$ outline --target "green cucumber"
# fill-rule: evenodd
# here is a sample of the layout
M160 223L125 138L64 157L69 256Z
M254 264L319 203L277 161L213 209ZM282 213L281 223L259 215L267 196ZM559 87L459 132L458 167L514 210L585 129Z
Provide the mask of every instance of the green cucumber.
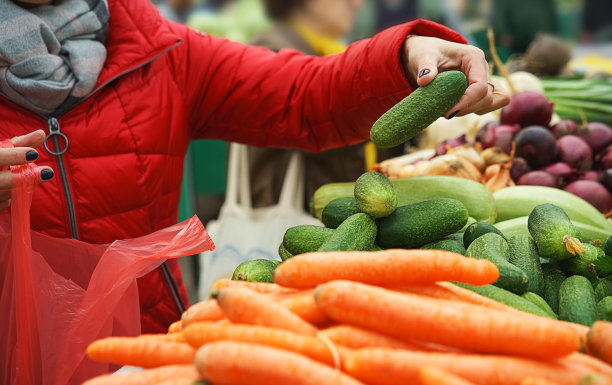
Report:
M464 233L470 225L477 222L476 219L472 218L473 217L468 217L468 219L465 226L457 232L460 233Z
M278 265L272 261L264 259L258 259L256 260L251 260L241 263L235 270L232 277L232 280L248 281L253 282L265 282L272 283L274 282L272 274Z
M497 228L508 238L513 235L523 234L524 235L530 235L528 228L528 217L526 216L495 223L495 227ZM572 221L573 225L579 230L580 236L579 240L583 242L589 242L604 239L607 237L608 232L599 228L585 224L580 222Z
M604 251L606 255L612 256L612 235L610 235L606 240L603 246Z
M288 229L284 235L283 240L283 244L285 248L290 254L295 255L316 251L318 250L328 237L332 234L333 230L321 226L309 225L300 225Z
M566 279L561 285L559 292L559 319L580 324L587 326L591 326L597 319L597 305L595 301L595 297L593 288L590 282L587 278L578 275L574 275Z
M494 224L496 216L496 208L493 196L485 186L469 179L446 176L423 176L419 177L401 178L391 180L397 196L399 206L403 206L437 198L450 198L460 200L467 209L470 216L479 221L484 221ZM354 183L335 183L322 186L314 193L314 209L318 218L321 218L322 210L331 200L341 197L354 197Z
M318 251L367 251L373 249L377 231L376 224L371 217L364 213L359 213L353 215L345 220L341 225L336 228L320 247Z
M355 199L360 211L369 215L375 218L381 218L389 215L397 208L397 197L392 184L386 176L377 172L369 172L360 176L355 183L354 194Z
M544 281L544 291L542 296L551 307L555 313L559 313L559 292L561 285L567 277L557 266L549 263L545 263L541 265Z
M551 318L550 314L543 310L538 306L516 294L493 285L479 286L475 286L459 283L454 283L457 285L473 291L481 295L494 300L521 311L544 317Z
M612 282L609 281L605 279L601 280L598 280L596 285L594 286L594 290L596 301L598 302L607 297L612 295Z
M486 233L472 242L465 253L465 256L480 259L486 259L492 262L497 266L500 275L498 280L494 284L494 285L518 294L526 293L528 286L528 277L523 271L509 262L509 256L510 250L508 244L504 238L498 234L494 233Z
M446 237L442 239L429 243L421 247L421 249L435 249L448 251L453 252L464 255L466 251L463 245L463 242L458 240Z
M541 266L540 258L537 252L536 244L529 235L513 235L508 240L508 244L510 249L509 262L524 271L528 278L528 291L536 294L540 296L544 295L544 279Z
M381 247L375 244L370 249L369 251L379 251L384 250Z
M353 197L343 197L341 198L337 198L331 201L323 210L321 220L325 226L325 227L333 229L337 228L345 220L352 215L359 213L359 208L356 201Z
M310 200L309 205L309 212L311 215L313 217L318 219L316 214L315 205L315 199L314 195L313 195Z
M495 233L501 236L506 239L504 235L494 226L488 223L484 222L475 222L467 227L464 233L463 239L464 247L467 249L472 242L479 237L487 233Z
M282 261L284 261L294 256L291 254L285 247L283 243L281 243L278 251L280 257Z
M535 207L529 216L528 223L529 232L536 243L539 255L544 258L549 258L556 261L571 258L576 254L580 254L585 250L579 240L580 234L578 230L572 223L566 213L560 207L550 204L542 204Z
M597 303L597 307L598 319L603 321L612 322L612 296L609 296L602 299L602 300Z
M439 73L430 84L420 87L390 109L377 120L372 127L370 134L371 140L377 147L386 148L397 146L403 143L417 135L456 104L464 93L467 87L467 81L465 75L459 71L448 71Z
M540 296L532 292L527 292L521 295L521 297L525 299L539 307L544 311L552 318L556 319L558 318L557 314L553 311L545 300Z
M461 202L453 199L435 199L410 205L399 207L390 215L378 220L378 231L377 244L384 248L416 248L454 233L463 227L468 217L467 210Z
M602 272L599 266L606 263L606 259L611 258L605 256L604 252L599 248L587 243L584 243L585 252L572 258L561 261L559 265L562 270L568 275L581 275L590 279L595 278Z

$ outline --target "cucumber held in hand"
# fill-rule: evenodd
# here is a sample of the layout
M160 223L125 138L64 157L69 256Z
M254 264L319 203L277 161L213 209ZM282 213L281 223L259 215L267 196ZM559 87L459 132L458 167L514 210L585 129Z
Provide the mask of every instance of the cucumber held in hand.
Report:
M264 259L246 261L240 264L233 273L232 280L248 281L253 282L264 282L273 283L274 281L272 275L273 272L277 266L277 263Z
M579 240L580 236L578 229L574 226L565 212L560 207L550 204L542 204L535 207L529 216L528 221L528 226L529 232L535 241L540 257L549 258L554 261L557 261L574 257L577 253L579 255L586 251L585 248Z
M377 147L384 148L394 147L401 144L417 135L456 104L464 93L467 87L467 81L465 75L459 71L440 72L430 84L418 88L380 117L374 124L370 132L371 140Z
M381 218L390 215L397 208L397 197L393 186L386 176L377 172L369 172L360 176L355 183L354 194L355 199L360 211L369 215L375 218Z
M341 225L336 228L320 247L318 251L368 251L373 249L377 233L377 229L376 224L371 217L364 213L359 213L353 215L345 220Z
M352 197L343 197L334 199L326 205L322 212L321 220L326 227L332 229L336 228L349 217L360 212L356 200Z

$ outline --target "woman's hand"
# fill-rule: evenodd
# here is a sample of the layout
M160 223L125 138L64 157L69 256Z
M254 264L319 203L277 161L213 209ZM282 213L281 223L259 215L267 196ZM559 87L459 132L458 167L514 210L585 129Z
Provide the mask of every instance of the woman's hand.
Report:
M461 116L471 113L483 114L501 108L509 103L509 95L499 88L489 84L489 67L482 50L476 47L452 42L436 38L412 35L406 39L403 63L411 84L421 86L429 84L439 72L451 70L459 70L465 74L468 82L468 88L457 104L444 115L449 119L455 116Z
M45 133L41 129L23 136L15 137L11 140L15 148L0 148L0 167L25 164L35 161L39 156L35 148L40 147L45 139ZM11 170L6 171L0 171L0 211L9 207L10 203L12 184ZM44 182L53 178L53 170L49 167L37 167L37 171L40 175L40 182Z

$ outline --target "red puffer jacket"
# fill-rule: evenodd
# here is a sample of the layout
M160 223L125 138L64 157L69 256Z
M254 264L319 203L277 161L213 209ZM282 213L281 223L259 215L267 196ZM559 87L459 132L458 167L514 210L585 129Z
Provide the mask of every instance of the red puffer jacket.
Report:
M293 147L314 151L358 143L368 137L369 128L377 117L411 91L400 62L400 50L408 33L433 36L463 42L459 34L431 22L417 21L390 29L369 40L356 43L343 55L323 58L309 57L290 50L278 54L202 34L162 19L149 0L108 0L111 14L107 47L109 56L93 93L64 116L40 117L0 97L0 138L8 138L40 129L53 134L47 142L50 151L64 154L55 156L41 148L38 164L53 166L57 177L36 189L32 207L32 225L35 230L57 237L76 237L90 243L107 243L114 240L141 236L176 223L184 155L190 139L204 138L228 140L260 146ZM170 260L168 271L157 270L139 280L143 333L163 331L180 316L176 303L187 300L178 264Z

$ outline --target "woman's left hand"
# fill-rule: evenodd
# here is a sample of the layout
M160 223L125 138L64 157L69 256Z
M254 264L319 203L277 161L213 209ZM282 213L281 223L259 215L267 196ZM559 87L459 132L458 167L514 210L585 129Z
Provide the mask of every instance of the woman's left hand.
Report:
M459 70L465 74L468 82L468 88L458 103L444 115L449 119L456 116L461 116L471 113L483 114L501 108L509 103L510 96L501 89L490 84L489 67L482 50L473 46L451 42L437 38L412 35L406 39L404 47L403 64L411 84L421 86L429 84L440 71Z

